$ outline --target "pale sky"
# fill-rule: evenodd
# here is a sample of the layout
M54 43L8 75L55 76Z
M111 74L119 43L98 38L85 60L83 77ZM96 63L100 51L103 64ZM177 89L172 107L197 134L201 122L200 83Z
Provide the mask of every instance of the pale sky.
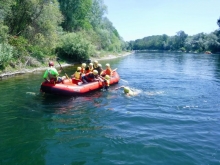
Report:
M206 33L210 33L218 29L217 20L220 16L220 0L104 0L105 5L108 7L108 11L107 15L106 15L113 24L113 25L118 31L121 37L126 41L144 38L144 37L154 35L159 35L166 34L170 36L175 36L177 31L183 30L186 34L191 35L197 34L202 32Z

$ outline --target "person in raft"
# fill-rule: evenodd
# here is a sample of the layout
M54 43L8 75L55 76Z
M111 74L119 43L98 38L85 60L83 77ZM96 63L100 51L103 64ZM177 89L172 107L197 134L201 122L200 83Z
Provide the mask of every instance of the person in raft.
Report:
M86 63L82 63L81 68L81 73L84 74L85 74L86 70Z
M61 77L58 77L60 72L62 71L60 70L59 69L59 73L54 66L54 62L52 61L50 61L48 65L49 65L49 67L45 72L43 76L43 78L44 78L46 82L55 83L59 83L63 81L66 77L65 76Z
M93 63L89 63L89 72L91 72L92 73L94 69L93 67Z
M77 83L82 82L81 79L82 72L81 74L82 67L81 69L81 67L77 67L77 69L75 73L71 76L72 78L72 82L76 84L79 84Z
M95 81L99 81L98 75L98 71L97 70L93 70L93 72L89 73L85 74L87 75L82 76L82 79L83 83L86 83Z
M98 70L98 64L99 64L97 60L96 59L93 63L93 66L94 70Z
M98 66L96 70L98 71L99 77L101 75L103 71L102 66L101 64L98 64Z
M105 84L103 85L105 90L108 90L110 85L110 77L111 76L107 75L102 79L104 79L103 83Z
M110 64L108 62L106 65L106 70L104 71L104 75L107 75L112 76L112 69L110 68Z
M136 94L128 87L122 86L115 89L116 90L117 90L121 88L125 89L124 90L124 93L128 96L134 96Z

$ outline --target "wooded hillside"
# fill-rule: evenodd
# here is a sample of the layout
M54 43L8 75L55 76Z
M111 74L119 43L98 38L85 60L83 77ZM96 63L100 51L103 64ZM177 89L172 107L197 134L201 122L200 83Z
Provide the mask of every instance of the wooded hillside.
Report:
M54 58L57 56L62 57L62 59L77 61L87 59L91 56L100 56L104 51L119 52L125 49L125 43L109 19L105 15L107 11L107 8L102 0L24 0L0 0L0 68L1 70L7 67L15 68L19 67L38 66L45 62L50 58Z

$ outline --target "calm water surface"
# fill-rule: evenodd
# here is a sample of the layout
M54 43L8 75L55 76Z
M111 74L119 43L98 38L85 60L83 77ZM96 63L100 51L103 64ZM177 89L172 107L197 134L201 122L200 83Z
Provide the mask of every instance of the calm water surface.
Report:
M39 89L42 79L43 72L33 73L6 79L0 82L0 165L69 165L112 164L176 164L180 165L201 164L220 164L220 55L160 53L138 53L123 58L100 62L104 65L106 61L111 63L112 69L116 68L121 77L119 84L112 86L108 92L98 91L79 97L61 97L50 95L39 95ZM126 97L121 90L113 90L122 85L130 86L139 95L132 97ZM75 67L64 68L69 75L75 71Z

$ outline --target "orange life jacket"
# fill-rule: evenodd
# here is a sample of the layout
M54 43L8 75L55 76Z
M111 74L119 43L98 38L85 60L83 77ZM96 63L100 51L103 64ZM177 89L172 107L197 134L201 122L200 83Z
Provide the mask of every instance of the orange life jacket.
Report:
M85 73L85 68L82 68L81 71L81 73Z
M105 72L105 74L111 76L112 70L113 69L106 69Z

